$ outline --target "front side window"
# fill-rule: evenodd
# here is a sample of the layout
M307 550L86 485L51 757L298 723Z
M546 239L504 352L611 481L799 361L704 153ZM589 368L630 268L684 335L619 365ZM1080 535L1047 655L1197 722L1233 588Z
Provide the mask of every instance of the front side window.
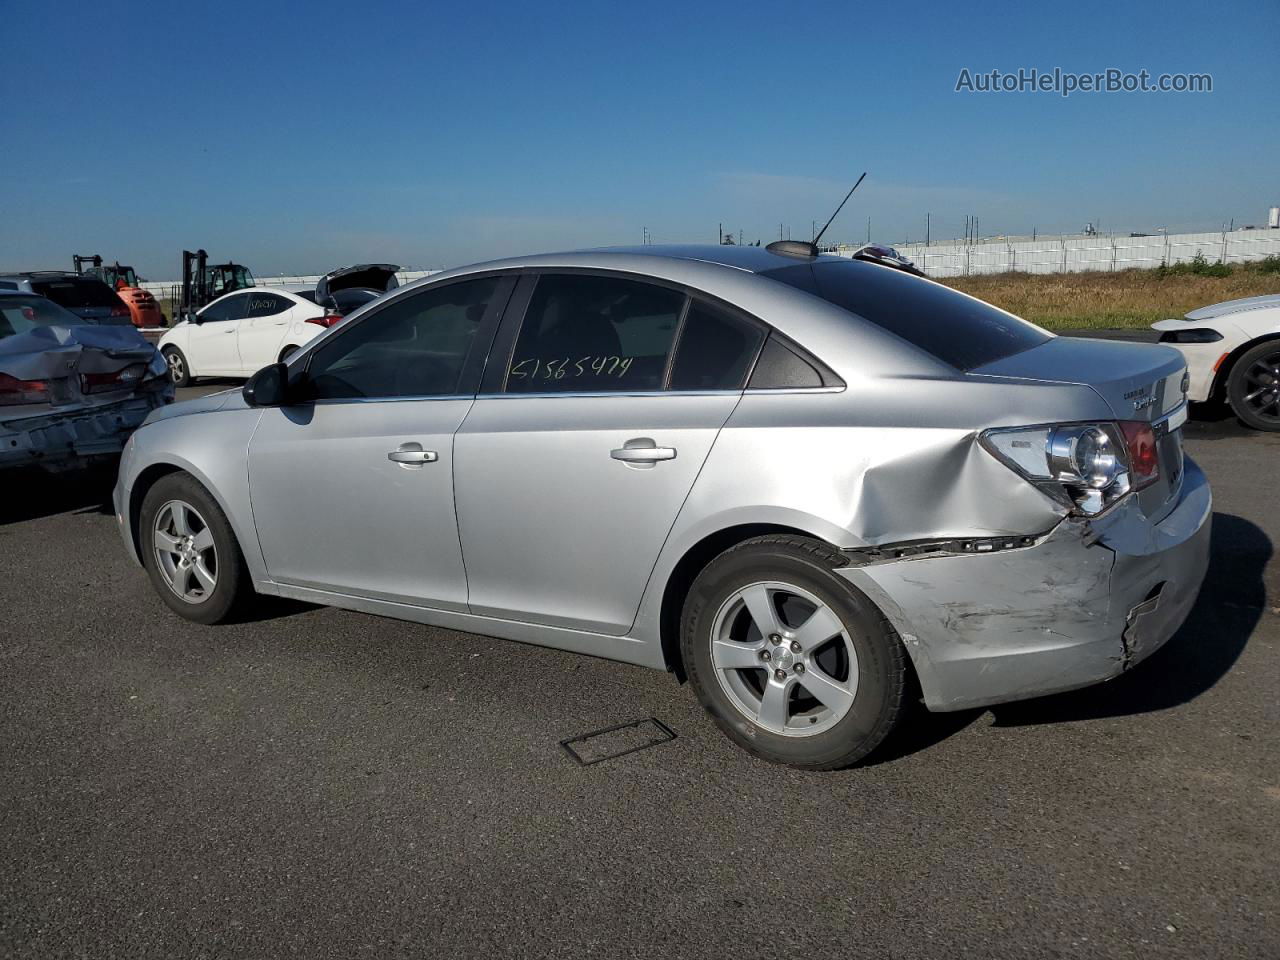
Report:
M506 393L655 391L663 389L668 362L686 300L685 294L657 285L621 278L578 275L543 275L538 280L513 351L506 379Z
M319 399L384 398L451 395L457 391L463 369L485 315L501 280L491 277L449 284L398 299L317 348L307 368L312 397Z
M230 296L209 305L199 315L202 323L224 321L243 318L247 307L247 295L241 294L240 295Z

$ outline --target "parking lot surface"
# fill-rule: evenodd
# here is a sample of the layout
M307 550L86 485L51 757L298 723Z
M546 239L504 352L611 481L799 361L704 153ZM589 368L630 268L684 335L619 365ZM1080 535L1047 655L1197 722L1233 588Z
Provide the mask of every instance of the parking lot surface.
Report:
M268 607L252 622L207 629L173 617L122 551L105 499L109 478L7 480L0 512L0 956L610 956L663 957L878 956L1274 957L1280 954L1280 684L1279 437L1251 433L1221 414L1189 424L1187 447L1214 483L1215 521L1211 573L1189 622L1163 650L1126 676L1101 687L1026 703L948 715L917 714L868 766L833 774L807 774L758 762L730 745L670 676L590 658L325 608ZM591 766L579 766L558 741L647 716L668 725L675 740Z

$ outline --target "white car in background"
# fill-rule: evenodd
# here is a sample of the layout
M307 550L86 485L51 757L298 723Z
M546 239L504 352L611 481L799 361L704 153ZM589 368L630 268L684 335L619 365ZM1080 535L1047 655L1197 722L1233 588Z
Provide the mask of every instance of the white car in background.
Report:
M355 310L384 292L398 286L396 272L400 267L392 264L363 264L333 271L321 279L314 290L257 286L228 293L209 303L192 317L177 324L162 337L158 346L169 367L172 380L178 387L188 386L197 377L249 377L265 366L281 361Z
M1189 381L1188 399L1195 403L1224 398L1242 422L1259 430L1280 431L1280 294L1233 300L1193 310L1180 319L1169 319L1152 324L1160 333L1160 342L1174 346L1182 352L1187 362Z

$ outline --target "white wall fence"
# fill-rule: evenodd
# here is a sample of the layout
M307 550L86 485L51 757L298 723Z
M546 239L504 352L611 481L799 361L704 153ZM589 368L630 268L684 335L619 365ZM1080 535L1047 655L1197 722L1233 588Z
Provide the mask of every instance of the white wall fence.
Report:
M1257 229L1138 237L1118 236L1080 236L1011 241L1000 238L942 244L898 244L895 248L933 278L1009 272L1048 273L1087 271L1113 271L1134 268L1150 268L1192 261L1198 253L1210 262L1235 263L1253 261L1280 254L1280 230ZM836 251L849 256L857 247L847 247Z
M258 287L282 287L288 290L293 290L299 288L314 289L322 275L310 276L256 276L255 280ZM181 295L181 280L175 281L142 282L140 286L158 298L167 298L176 301ZM401 286L415 280L441 272L437 270L421 270L419 271L400 271L396 275Z

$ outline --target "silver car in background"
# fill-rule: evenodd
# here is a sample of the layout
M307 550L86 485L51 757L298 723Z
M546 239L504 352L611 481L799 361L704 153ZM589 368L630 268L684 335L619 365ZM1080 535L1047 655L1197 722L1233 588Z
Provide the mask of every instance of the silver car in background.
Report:
M901 270L782 247L645 247L509 259L446 272L388 294L237 390L157 411L126 447L114 500L123 541L173 611L204 624L227 619L255 593L288 597L643 664L687 678L722 731L756 756L815 770L860 760L890 733L915 683L930 710L956 710L1079 687L1120 675L1164 643L1190 612L1206 568L1212 500L1205 476L1181 451L1186 368L1177 351L1160 346L1060 338L982 302Z

